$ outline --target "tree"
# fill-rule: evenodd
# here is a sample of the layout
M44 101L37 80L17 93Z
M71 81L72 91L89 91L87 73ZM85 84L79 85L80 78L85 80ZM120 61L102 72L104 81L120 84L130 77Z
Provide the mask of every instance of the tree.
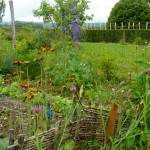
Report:
M39 9L33 11L34 16L39 17L43 17L43 21L46 22L51 22L53 25L53 27L56 23L57 27L61 27L59 26L65 27L67 25L71 24L72 20L73 20L74 16L78 19L80 25L84 25L82 24L87 20L93 19L91 18L93 17L85 14L85 10L89 9L88 5L89 1L87 0L55 0L56 4L55 6L51 6L50 3L47 2L47 0L42 0L41 4Z
M132 23L134 22L136 26L140 21L142 27L143 24L145 27L146 22L150 21L150 9L149 5L146 1L142 0L121 0L117 3L116 3L114 7L113 7L107 22L107 26L109 26L110 23L116 23L117 26L121 26L122 21L124 25L127 26L129 22Z
M0 0L0 21L1 23L5 12L5 9L6 5L4 0Z

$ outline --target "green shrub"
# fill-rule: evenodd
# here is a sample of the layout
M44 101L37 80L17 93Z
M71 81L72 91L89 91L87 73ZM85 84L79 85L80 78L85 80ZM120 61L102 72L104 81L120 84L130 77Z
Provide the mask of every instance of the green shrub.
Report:
M123 43L136 43L138 41L141 45L142 43L142 41L150 41L150 30L146 30L142 29L141 30L137 29L133 30L124 30L120 29L116 30L112 29L113 30L85 30L86 32L86 41L89 42L99 42L114 43L118 43L123 41ZM140 37L141 37L141 39L137 39Z

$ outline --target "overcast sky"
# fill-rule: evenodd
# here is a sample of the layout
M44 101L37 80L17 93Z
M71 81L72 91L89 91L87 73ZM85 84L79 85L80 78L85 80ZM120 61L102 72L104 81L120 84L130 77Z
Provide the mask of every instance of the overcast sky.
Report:
M38 9L42 0L13 0L14 2L14 8L15 16L15 20L24 21L33 21L37 22L42 21L42 17L41 19L33 17L32 11L35 9ZM87 11L87 14L94 14L94 17L92 22L106 22L111 10L113 7L119 0L89 0L92 2L90 3L89 4L90 10ZM6 2L6 6L5 15L3 19L3 21L11 21L10 16L9 0L5 0ZM49 0L50 4L52 5L56 4L54 2L54 0Z

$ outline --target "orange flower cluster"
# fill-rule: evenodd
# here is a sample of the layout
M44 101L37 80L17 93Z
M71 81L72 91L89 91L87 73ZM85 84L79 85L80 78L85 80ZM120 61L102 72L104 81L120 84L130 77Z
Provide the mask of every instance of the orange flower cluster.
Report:
M51 48L47 47L46 49L46 47L42 47L41 50L43 52L47 51L48 50L52 51L53 52L57 49L55 48Z
M23 65L27 65L31 62L29 61L22 61L24 62L16 60L12 62L14 63L12 64L20 66L22 63Z
M31 85L31 83L29 81L28 83L22 84L20 85L23 87L30 87Z

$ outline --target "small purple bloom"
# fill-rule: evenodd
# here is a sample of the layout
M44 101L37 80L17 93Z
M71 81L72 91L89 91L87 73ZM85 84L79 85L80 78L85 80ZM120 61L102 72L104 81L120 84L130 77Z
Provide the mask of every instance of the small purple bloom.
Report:
M74 87L72 87L71 86L70 91L75 93L76 91L77 93L77 89L74 85Z
M43 109L40 107L34 107L33 111L36 113L38 113Z

